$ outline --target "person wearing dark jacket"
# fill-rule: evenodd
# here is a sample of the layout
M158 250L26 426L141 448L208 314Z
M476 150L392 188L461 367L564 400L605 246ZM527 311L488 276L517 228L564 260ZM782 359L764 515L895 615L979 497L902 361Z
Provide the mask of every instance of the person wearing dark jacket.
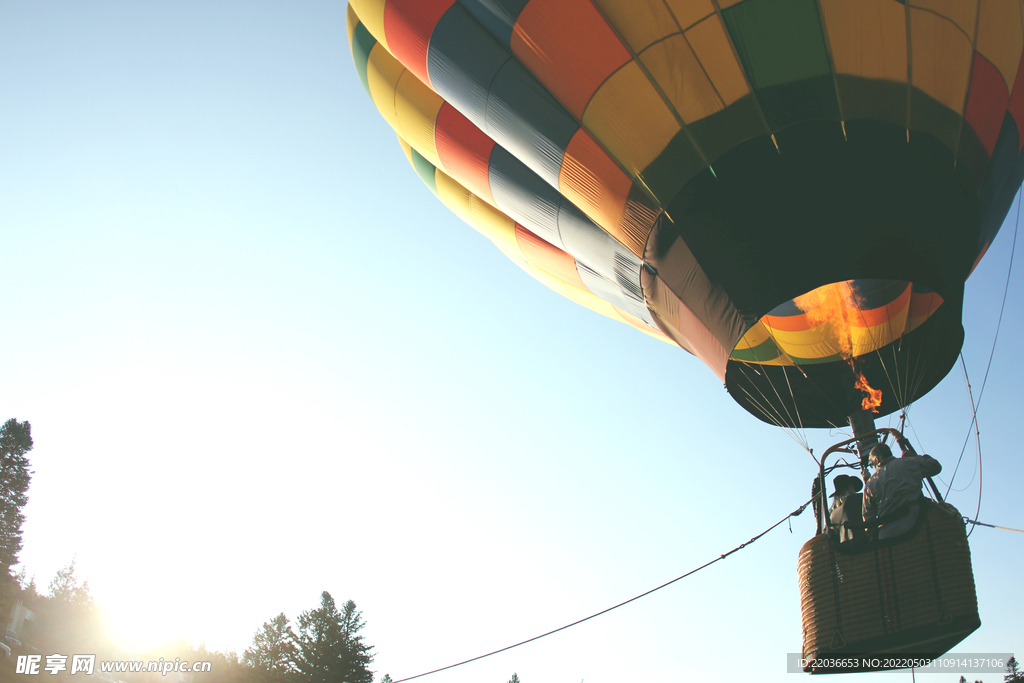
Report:
M923 499L922 484L925 477L933 476L941 472L941 463L927 455L917 455L905 450L901 458L894 458L890 449L884 444L877 444L869 454L870 464L876 468L865 487L863 497L863 522L871 522L877 518L882 518L902 510L898 519L883 524L878 530L878 539L891 538L905 534L912 529L917 521Z

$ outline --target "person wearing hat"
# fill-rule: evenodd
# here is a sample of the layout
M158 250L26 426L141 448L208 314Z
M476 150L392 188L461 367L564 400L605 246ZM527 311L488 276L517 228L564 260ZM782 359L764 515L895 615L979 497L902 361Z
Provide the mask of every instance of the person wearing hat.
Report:
M834 499L830 511L830 521L832 526L838 530L838 537L841 542L851 541L863 535L861 512L862 502L860 491L863 485L859 478L840 474L833 481L835 492L830 496Z
M919 516L920 504L923 500L922 485L924 478L936 475L942 471L941 463L927 455L918 455L906 450L900 459L894 458L890 449L884 444L878 444L869 452L869 462L876 470L867 482L863 496L863 519L867 524L877 519L885 521L878 528L878 539L891 538L902 535L912 530Z

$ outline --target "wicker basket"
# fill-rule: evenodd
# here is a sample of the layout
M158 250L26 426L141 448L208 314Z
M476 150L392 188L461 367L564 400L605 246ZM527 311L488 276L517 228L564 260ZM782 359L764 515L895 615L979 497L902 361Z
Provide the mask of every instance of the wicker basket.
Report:
M897 668L892 666L830 667L817 660L834 655L912 655L916 657L932 657L943 654L980 626L969 548L963 520L953 505L928 503L922 508L917 528L908 536L874 543L854 551L849 544L835 545L824 533L808 541L800 551L798 572L802 611L804 670L813 673L851 672Z

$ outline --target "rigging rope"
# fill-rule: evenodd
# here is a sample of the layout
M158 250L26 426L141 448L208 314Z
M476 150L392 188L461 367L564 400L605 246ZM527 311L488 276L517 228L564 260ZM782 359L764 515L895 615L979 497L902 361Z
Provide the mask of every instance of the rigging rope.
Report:
M613 606L586 617L550 631L491 652L468 659L443 667L401 679L397 679L392 683L401 683L447 670L503 652L540 639L567 629L628 604L690 576L715 563L750 545L791 518L800 515L814 499L810 499L796 510L751 539L716 558L684 574L663 584Z
M1019 189L1017 197L1018 203L1014 235L1012 243L1007 275L1004 287L1004 291L992 347L979 395L975 410L979 408L982 399L994 356L995 349L998 338L1008 292L1010 277L1011 276L1018 231L1020 223L1020 214L1021 194Z
M797 436L797 431L786 426L786 422L778 411L774 409L772 402L755 382L751 380L747 369L753 370L758 376L764 376L785 410L785 406L767 371L763 374L750 364L741 363L737 366L748 382L760 395L764 402L763 404L749 391L741 385L740 388L753 404L765 417L767 421L782 429L805 450L813 456L805 434L801 428L801 438Z
M976 405L973 398L973 390L963 356L961 352L960 360L966 388L968 392L969 397L972 408L972 422L960 454L955 468L947 486L947 491L945 495L947 496L952 488L953 481L956 477L972 433L971 429L978 434L980 451L980 432L977 426L977 414ZM972 473L972 478L970 482L961 489L955 489L959 492L967 490L974 481L974 476Z
M955 469L947 488L947 496L952 485L973 429L976 435L978 446L979 492L977 510L975 517L980 513L980 509L982 494L982 461L980 439L980 431L977 426L977 412L980 406L993 360L1005 307L1014 258L1018 232L1020 224L1021 193L1018 189L1017 198L1017 209L1014 234L1012 242L1007 274L999 315L988 362L977 402L971 398L973 417L967 436ZM961 352L961 362L966 380L967 376L966 366ZM970 383L967 379L968 390L970 395Z
M975 518L977 518L980 513L981 502L982 500L983 480L982 456L980 438L980 431L975 427L978 450L978 475L979 483L978 504L976 509ZM971 530L967 534L968 538L977 526L972 526Z

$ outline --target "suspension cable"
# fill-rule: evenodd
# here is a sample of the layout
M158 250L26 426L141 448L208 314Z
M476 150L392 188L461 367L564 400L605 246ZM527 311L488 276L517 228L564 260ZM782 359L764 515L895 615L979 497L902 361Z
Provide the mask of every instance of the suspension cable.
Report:
M740 386L741 390L745 393L752 403L769 422L782 429L805 450L811 452L804 431L799 432L803 438L799 438L797 430L787 426L787 422L775 407L770 399L761 389L757 382L751 379L747 369L751 369L759 375L765 377L769 385L779 400L779 405L788 413L784 404L767 371L763 374L755 368L749 367L746 363L741 363L737 366L749 385L753 387L761 397L763 404L744 387Z

